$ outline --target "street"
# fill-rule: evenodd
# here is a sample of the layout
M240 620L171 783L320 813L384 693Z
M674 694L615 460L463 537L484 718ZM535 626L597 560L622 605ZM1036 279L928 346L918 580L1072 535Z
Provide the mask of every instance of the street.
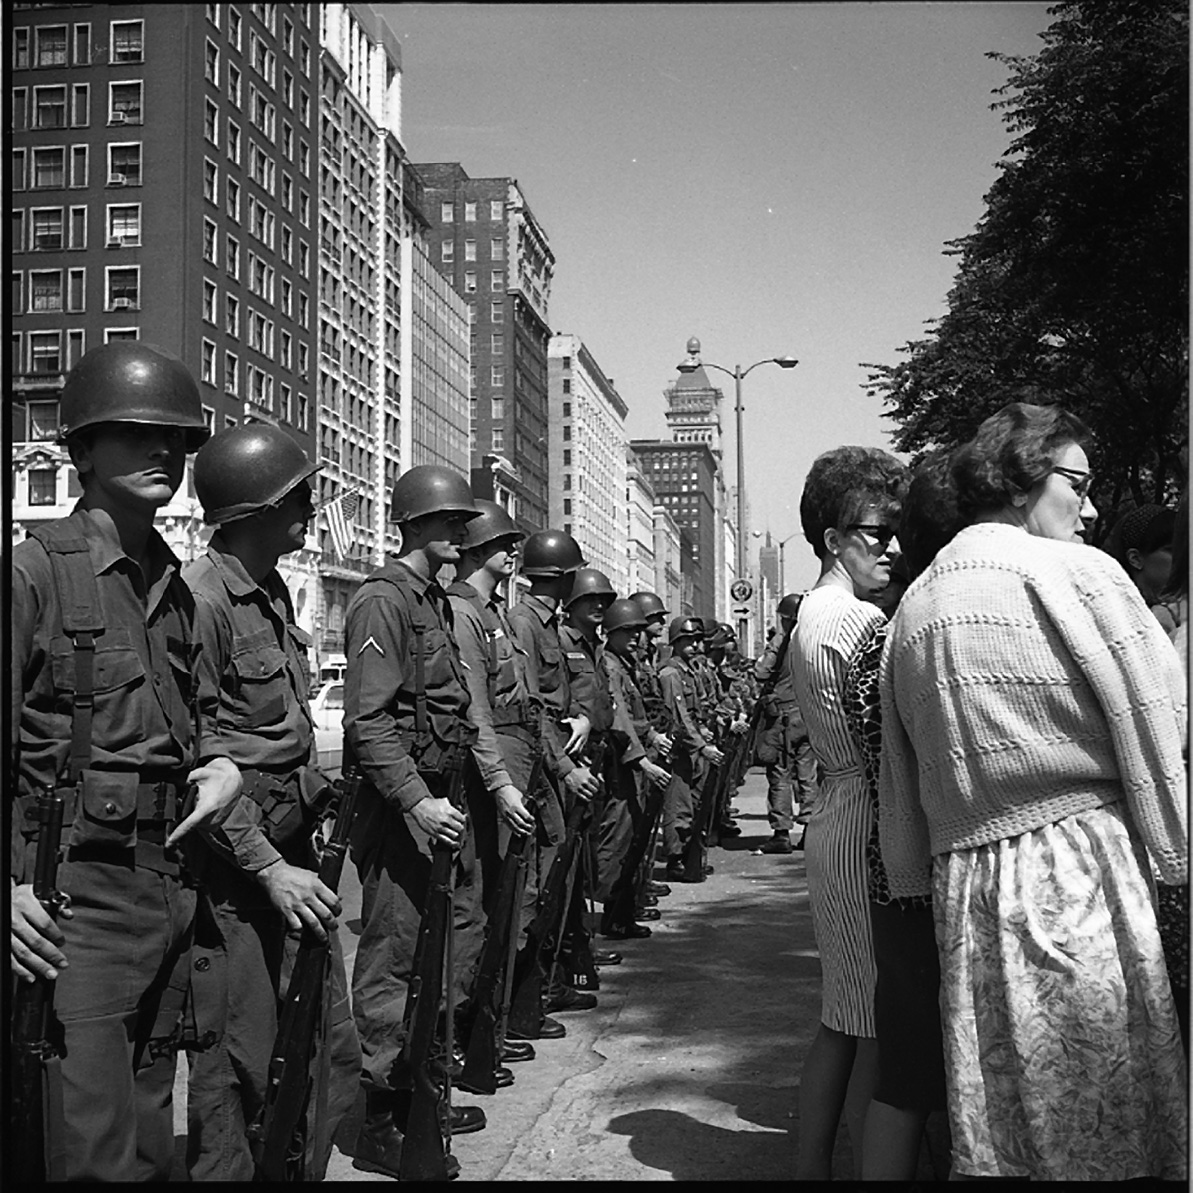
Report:
M463 1180L790 1180L795 1169L799 1070L818 1023L820 970L808 910L803 854L771 856L752 853L771 834L766 820L764 772L753 770L735 799L742 836L709 853L716 872L700 885L673 884L649 939L615 943L624 963L602 969L597 1009L556 1016L568 1027L566 1039L536 1041L537 1060L512 1066L516 1084L487 1098L453 1090L453 1102L483 1106L489 1122L485 1131L452 1139ZM359 888L350 865L341 884L346 961L351 970L359 924ZM185 1074L181 1071L176 1088L176 1180L184 1178ZM390 1179L353 1170L351 1158L336 1149L326 1179L368 1181ZM834 1166L838 1178L850 1175L848 1136L840 1132Z

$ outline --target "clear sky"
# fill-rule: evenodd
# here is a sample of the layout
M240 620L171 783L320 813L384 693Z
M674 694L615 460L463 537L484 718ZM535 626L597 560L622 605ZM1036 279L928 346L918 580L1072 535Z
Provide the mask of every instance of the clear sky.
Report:
M700 337L704 360L729 368L788 353L802 361L794 371L763 364L744 381L744 441L753 530L791 539L785 550L787 589L807 588L817 576L816 562L799 529L798 508L804 477L816 454L845 442L888 447L890 423L864 391L865 362L896 363L899 348L942 313L956 262L943 254L944 242L972 231L1011 135L991 105L1007 71L985 53L1036 54L1049 21L1044 3L654 4L650 5L378 5L403 44L403 140L414 161L459 161L471 176L515 176L548 237L557 260L550 302L552 330L579 335L627 403L631 437L664 437L664 391L691 335ZM725 457L731 484L735 475L733 378L709 371L724 390Z

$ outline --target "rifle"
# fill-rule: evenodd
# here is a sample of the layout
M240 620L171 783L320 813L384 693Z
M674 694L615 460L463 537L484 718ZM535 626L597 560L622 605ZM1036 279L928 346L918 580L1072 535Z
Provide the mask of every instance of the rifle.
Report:
M19 982L14 996L11 1104L9 1143L13 1158L12 1173L15 1184L34 1184L65 1180L64 1123L62 1098L61 1053L50 1037L55 982L39 978L32 983ZM36 813L40 825L32 890L45 912L56 921L59 910L69 904L69 897L56 890L64 806L63 794L56 787L38 794Z
M509 954L511 937L516 943L517 933L514 924L520 912L522 881L526 864L525 854L530 835L512 834L499 872L497 896L479 963L471 1009L466 1056L460 1080L481 1093L496 1093L496 1075L508 1015L509 985L506 972L511 968ZM533 797L541 780L544 758L541 749L534 761L525 790L527 803L533 811Z
M711 808L723 772L728 770L728 758L724 763L711 765L700 793L698 810L694 816L689 838L683 854L684 870L684 880L691 883L704 881L704 868L705 839L710 819Z
M638 895L638 876L643 867L655 828L662 810L666 786L650 783L642 814L637 824L618 877L614 885L609 904L610 922L618 927L633 921Z
M445 982L445 967L451 966L451 939L453 922L452 883L455 852L451 846L434 840L427 893L416 944L404 1015L405 1041L401 1056L402 1066L412 1082L412 1094L399 1167L399 1181L450 1180L447 1161L450 1151L450 1088L453 1057L453 977L449 970L446 980L448 994L442 1067L435 1064L436 1035ZM454 746L446 754L441 774L446 783L446 796L452 807L460 809L465 767L471 752L464 746Z
M313 931L305 928L282 1008L269 1064L266 1093L262 1110L248 1131L257 1181L295 1182L313 1179L307 1172L307 1139L310 1128L310 1099L315 1086L310 1067L318 1046L318 1036L324 1033L324 1006L331 938L320 940ZM358 768L350 765L335 785L340 794L334 829L323 849L318 878L334 892L338 889L362 777Z

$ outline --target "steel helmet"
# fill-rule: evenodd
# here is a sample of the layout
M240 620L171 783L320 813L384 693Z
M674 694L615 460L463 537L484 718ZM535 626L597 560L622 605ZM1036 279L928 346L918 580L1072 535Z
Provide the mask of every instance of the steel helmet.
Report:
M668 639L669 643L673 644L680 639L689 637L702 640L705 634L704 625L700 618L690 616L674 618L669 626Z
M194 463L194 479L196 495L204 509L205 523L220 525L242 518L280 502L290 491L321 468L320 464L312 463L298 443L282 429L265 423L252 423L226 429L214 435L199 452Z
M658 615L664 616L669 612L659 596L651 592L643 591L632 594L630 598L638 603L646 620Z
M392 495L390 521L400 523L408 522L433 513L458 513L470 519L480 516L481 511L476 506L468 481L458 472L438 465L418 465L403 473L396 481Z
M618 595L605 574L594 568L582 567L575 572L571 590L563 604L566 609L578 599L585 596L607 596L610 602Z
M801 593L789 593L782 598L777 607L777 612L780 617L786 617L794 620L798 618L798 614L805 594Z
M526 540L522 549L521 574L530 577L558 577L577 571L585 562L579 545L571 535L561 530L549 529L532 533Z
M736 634L732 627L722 623L713 623L715 629L706 636L706 645L713 648L725 647L736 640ZM706 627L709 623L709 619L704 619Z
M181 360L160 347L140 341L115 340L86 352L65 379L60 404L59 443L85 428L108 422L127 422L182 428L186 435L186 451L196 451L209 437L199 391L191 374Z
M468 522L464 540L460 546L461 550L478 547L500 539L515 538L520 541L526 537L504 509L496 502L481 498L474 498L474 504L481 514Z
M605 610L602 624L606 634L618 629L645 629L647 620L638 601L633 598L620 598L611 602Z

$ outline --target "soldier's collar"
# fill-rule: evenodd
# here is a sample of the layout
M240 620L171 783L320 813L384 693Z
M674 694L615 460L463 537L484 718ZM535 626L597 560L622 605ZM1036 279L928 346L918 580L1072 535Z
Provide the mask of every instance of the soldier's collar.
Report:
M91 511L77 504L70 517L84 521L83 533L88 542L95 575L100 575L108 570L121 559L129 558L123 548L114 525L108 517L99 518ZM151 528L146 541L147 558L149 565L149 585L153 584L155 579L171 567L179 568L178 560L155 528Z
M227 589L235 596L248 596L260 587L248 574L242 562L233 554L224 549L217 531L208 545L207 552Z

